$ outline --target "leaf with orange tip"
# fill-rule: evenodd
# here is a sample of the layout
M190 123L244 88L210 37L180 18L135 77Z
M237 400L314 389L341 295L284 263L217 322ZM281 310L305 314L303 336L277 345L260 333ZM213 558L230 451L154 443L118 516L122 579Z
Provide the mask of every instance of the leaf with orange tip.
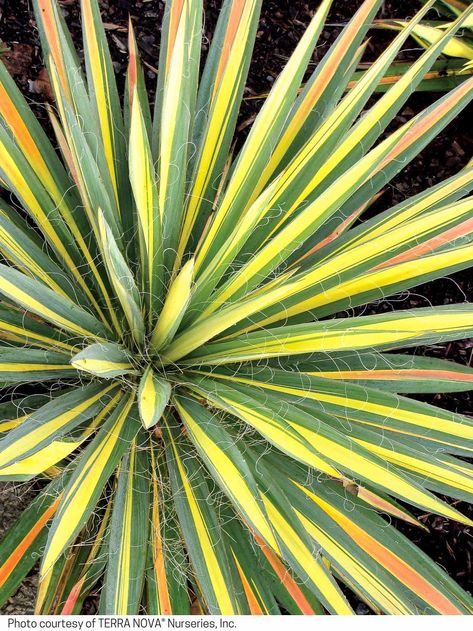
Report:
M285 459L276 459L270 454L267 465L270 473L276 465L284 470L290 480L281 484L309 535L321 546L335 573L354 585L371 606L379 607L384 613L393 614L437 613L448 614L470 613L473 609L473 600L460 589L442 570L400 533L395 537L389 536L393 529L375 511L336 483L327 480L307 479L307 472Z
M80 611L83 601L96 581L100 578L104 565L104 551L108 544L108 530L109 516L111 505L104 510L100 509L90 517L74 543L56 562L52 571L46 577L40 578L35 606L35 615L47 615L70 614ZM100 558L96 557L100 552Z
M156 170L159 183L158 190L158 204L161 221L164 247L164 263L168 270L173 269L181 233L181 226L184 216L186 177L180 177L180 173L186 173L190 154L197 94L201 41L202 17L202 0L176 0L170 3L168 11L168 20L165 26L166 34L165 44L161 58L163 71L159 75L154 117L154 127L159 126L159 137L153 131L153 141L159 153Z
M359 353L347 351L335 354L330 357L315 355L308 361L297 362L298 370L314 376L345 381L369 387L375 387L383 390L400 393L431 393L462 391L473 389L473 369L467 366L463 366L455 362L424 356L393 353Z
M161 454L157 453L155 441L151 441L152 500L150 538L148 546L145 590L146 596L146 610L149 615L189 614L189 597L185 577L182 572L176 572L176 568L183 570L186 566L185 554L172 504L168 486L169 481L158 473L162 470L163 459Z
M392 549L391 541L386 539L381 540L365 530L341 511L306 490L307 495L335 520L357 545L374 559L416 595L425 601L436 612L445 615L456 615L473 611L472 604L468 608L462 603L455 602L456 599L452 598L453 594L449 594L442 583L425 578L422 574L419 567L411 567L414 559L400 554ZM308 523L308 529L312 530Z
M92 110L98 121L98 128L105 158L105 162L118 210L117 222L122 226L125 232L132 229L131 214L123 211L129 201L130 191L125 167L126 161L126 147L123 126L123 119L114 71L97 0L81 0L81 11L85 62L87 74L87 84Z
M16 524L2 541L0 549L0 606L4 604L15 591L37 561L39 552L44 546L47 536L47 525L54 515L60 502L66 477L63 475L53 481L42 491L22 514Z
M104 512L99 517L98 526L95 531L95 535L89 544L90 536L87 532L88 541L82 545L84 553L79 546L80 557L77 570L64 586L61 602L57 612L63 615L79 614L85 599L94 587L103 574L106 564L106 550L109 543L109 522L111 510L111 504L109 503Z
M218 185L233 139L239 108L248 71L262 0L226 0L222 8L200 84L197 99L195 120L192 139L197 148L196 156L177 255L178 263L187 247L196 244L205 225L207 216L218 191Z
M149 101L147 97L146 87L142 65L140 62L140 58L138 45L133 24L130 17L128 27L128 55L129 53L126 81L126 97L124 101L124 112L125 128L129 130L130 124L130 115L132 108L135 88L139 98L147 132L148 139L150 142L152 123Z
M323 613L320 603L316 600L314 596L303 589L303 586L297 583L290 571L281 561L266 545L256 534L255 538L271 569L270 574L273 572L275 577L272 582L275 595L292 614L311 615Z
M390 515L414 526L427 530L427 527L414 517L399 504L387 496L379 492L375 492L363 486L360 485L356 487L356 493L357 497L375 508L378 512Z

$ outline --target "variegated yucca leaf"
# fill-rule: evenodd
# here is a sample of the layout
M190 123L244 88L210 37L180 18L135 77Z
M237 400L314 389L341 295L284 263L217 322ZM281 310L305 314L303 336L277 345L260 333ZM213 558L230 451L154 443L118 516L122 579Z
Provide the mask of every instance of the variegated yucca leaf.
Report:
M365 37L383 2L365 0L309 77L305 76L335 0L320 0L305 34L272 88L242 145L235 145L235 131L258 24L261 0L225 0L201 74L202 0L166 0L155 103L150 105L131 22L125 94L121 100L97 0L81 0L84 68L75 51L57 0L35 0L36 18L56 103L49 111L53 140L41 127L6 69L0 65L0 179L8 194L0 204L0 382L5 391L0 408L0 480L40 480L41 492L0 546L0 603L5 602L42 555L36 613L79 613L88 594L100 590L100 612L106 614L280 614L353 614L348 589L378 614L472 614L473 599L385 519L389 515L421 527L415 508L473 525L445 496L466 502L473 499L473 419L405 396L473 389L473 369L402 348L437 344L473 336L473 306L467 302L347 318L344 311L470 266L473 260L473 166L363 222L359 220L387 183L473 99L473 79L464 77L443 96L397 128L393 123L412 91L443 69L442 54L456 50L462 30L472 24L473 9L458 0L441 0L451 20L430 38L423 23L435 0L428 1L410 21L393 25L398 32L379 58L358 72L366 46ZM426 51L395 74L396 58L411 35L422 39Z
M438 0L436 7L441 18L446 18L451 21L445 20L427 21L417 26L413 31L412 36L424 49L441 38L442 32L450 26L452 19L460 15L469 8L472 3L468 0ZM462 31L445 45L442 53L445 57L461 60L462 66L461 73L470 74L473 68L473 18L469 17L464 23ZM397 30L405 28L407 24L404 20L380 20L375 24L381 28Z

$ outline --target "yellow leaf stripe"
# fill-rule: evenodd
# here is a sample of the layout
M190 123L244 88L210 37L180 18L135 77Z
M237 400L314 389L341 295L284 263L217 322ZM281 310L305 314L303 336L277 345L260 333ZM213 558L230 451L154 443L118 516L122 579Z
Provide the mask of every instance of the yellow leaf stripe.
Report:
M222 615L232 615L236 613L220 564L215 552L212 540L209 533L198 502L194 494L176 445L170 434L168 433L169 438L182 485L193 520L193 529L201 547L209 576L214 592L217 604Z
M284 298L287 292L286 287L275 285L270 291L256 295L244 301L238 302L212 315L204 321L201 320L178 335L163 353L163 362L173 362L187 355L195 349L201 346L207 341L238 322Z
M165 72L167 77L170 70L170 66L172 58L172 55L176 41L179 25L181 24L182 14L185 9L186 0L173 0L170 4L170 14L169 29L168 44L166 54Z
M150 365L142 375L138 391L138 402L141 420L145 429L149 429L157 424L160 420L165 408L169 401L172 389L171 383L154 372Z
M285 301L291 299L296 302L293 306L287 305L275 314L262 319L258 322L244 329L246 331L278 321L282 317L286 318L310 310L320 297L316 294L305 300L297 301L297 295L310 288L319 286L323 281L337 279L337 285L340 272L344 274L362 264L395 248L408 247L415 238L418 243L422 238L426 239L432 234L457 222L464 216L471 214L473 207L473 198L468 198L464 200L420 216L387 232L372 238L365 243L356 244L329 258L308 271L302 272L287 283ZM247 280L257 274L259 269L256 262L263 266L278 252L277 247L284 248L284 240L278 247L279 237L289 230L292 224L286 227L257 256L229 281L222 291L213 299L211 308L215 310L218 305L227 300L246 284ZM308 217L309 222L320 210L325 194L307 208L316 207ZM339 191L335 185L346 176L341 176L334 186L334 194L337 195ZM305 212L304 211L292 223L296 225ZM330 287L324 286L324 293L331 291ZM286 240L292 237L286 234Z
M64 549L74 532L95 489L95 485L117 442L120 438L120 433L134 401L135 396L132 392L119 414L113 427L104 440L96 448L95 452L91 454L86 467L81 472L72 485L67 490L63 498L57 517L60 521L60 528L56 529L50 538L43 559L41 574L43 578L48 574Z
M61 315L24 291L14 283L7 278L0 274L0 291L11 299L16 303L21 305L27 310L32 312L62 328L85 337L95 337L101 339L96 333L90 331L77 324L77 323ZM69 304L73 305L72 300Z
M26 342L30 345L39 346L48 349L60 348L69 352L74 350L74 345L59 340L54 337L50 337L43 335L28 328L8 322L0 317L0 336L4 333L8 335L12 335L15 340L22 342Z
M6 174L11 185L25 206L30 211L38 226L64 262L73 274L75 279L88 297L96 309L97 313L101 314L100 309L84 278L83 274L77 267L70 255L65 244L53 227L43 209L38 202L26 179L16 164L2 141L0 135L0 152L2 169Z
M70 422L97 402L116 386L113 384L104 388L97 393L74 406L73 408L43 422L29 432L27 437L20 441L16 441L1 450L0 457L0 469L11 463L16 463L36 445L38 445ZM60 446L56 445L60 451Z
M438 463L423 459L421 454L415 457L401 452L397 449L391 449L366 441L355 439L358 443L387 461L414 473L431 480L436 480L451 487L471 493L473 479L471 477L449 469L445 464L440 461Z
M159 210L162 223L167 205L168 188L171 178L176 177L174 173L173 154L175 131L178 124L182 125L184 121L178 121L175 115L182 100L183 80L186 64L189 60L187 54L188 43L185 38L188 34L189 6L193 0L184 0L182 13L178 25L173 45L168 47L169 67L166 77L161 122L159 174Z
M384 346L394 348L404 343L418 339L421 343L422 337L436 335L440 338L444 335L459 334L473 328L473 314L466 312L438 311L434 313L412 314L408 317L395 317L375 322L364 322L360 317L359 322L342 320L332 320L332 326L319 323L293 326L290 331L285 327L274 328L267 332L256 332L226 342L210 344L205 348L205 353L200 357L197 350L192 359L183 360L188 364L204 363L208 365L216 365L258 359L318 352L332 352Z
M129 156L129 162L130 180L136 205L139 227L141 264L145 278L145 292L151 292L151 304L153 304L153 296L156 291L155 285L156 271L155 265L160 263L156 260L158 244L156 240L159 234L160 219L158 207L157 190L155 182L155 172L140 101L136 86L133 93L131 113Z
M119 209L118 181L115 163L116 149L115 128L111 116L110 95L104 55L97 31L96 24L92 8L91 0L81 0L84 40L87 50L91 73L90 82L93 87L93 96L96 106L100 125L99 125L105 152L105 156L111 179L116 202Z
M10 130L15 142L18 146L43 185L51 196L63 216L67 217L67 224L72 229L75 224L69 209L60 190L26 124L11 97L5 84L0 81L0 114L5 124Z
M74 370L69 363L62 364L38 363L30 363L32 364L24 363L0 363L0 372L10 372L15 373L17 372L24 373L32 371L41 371Z
M139 395L140 415L143 421L145 427L151 427L154 421L156 404L156 391L153 380L154 374L151 368L149 368L143 377L142 382L141 392Z
M381 543L365 531L354 521L348 518L338 510L313 493L303 487L300 487L308 497L318 505L331 517L337 522L354 541L372 557L416 594L426 601L440 613L446 615L457 615L462 613L448 598L430 583L404 560L397 556ZM311 522L304 518L308 532L312 531L317 541L317 527Z
M376 126L381 115L379 110L382 102L388 109L396 102L391 91L376 104L370 113L362 118L347 139L316 174L314 179L299 196L292 206L284 213L284 217L267 237L266 244L223 288L213 300L213 309L225 302L237 292L252 282L251 288L256 284L254 280L259 271L261 280L266 276L260 271L270 269L271 261L282 261L281 256L288 244L295 242L297 237L299 244L303 242L302 234L308 227L307 221L312 222L328 210L324 206L327 194L337 185L334 192L352 190L357 181L357 176L369 157L375 154L389 139L382 143L363 158L352 168L338 178L336 182L323 191L319 197L300 212L297 218L275 235L274 232L307 197L310 193L336 166L339 160L343 160L354 147L363 141L364 135L370 133L370 129ZM392 141L397 136L399 142L394 142L390 149L367 171L365 181L386 164L411 145L446 114L468 91L468 86L460 86L459 91L454 91L450 97L425 116L421 115L401 128L390 137ZM286 188L293 180L291 172L292 166L290 164L279 179L280 185ZM270 207L277 207L278 193L270 203ZM395 86L397 91L405 77ZM347 199L340 199L339 205ZM289 179L285 175L289 172ZM334 161L334 165L329 165Z
M188 199L177 255L177 260L181 258L196 220L205 193L210 183L219 152L223 142L228 123L228 114L235 106L237 95L235 88L238 84L246 53L246 43L253 18L258 6L257 0L235 0L232 5L227 28L223 44L222 55L214 86L213 96L204 137L192 187Z
M329 279L334 279L340 272L344 273L362 263L402 245L406 247L415 239L418 244L435 231L448 226L471 213L473 208L473 198L468 198L462 201L424 215L377 237L373 237L367 242L346 250L317 266L310 271L298 277L288 284L288 297ZM439 256L441 258L426 259L421 262L417 261L418 269L428 271L431 263L433 270L440 269L439 264L449 265L468 260L472 250L464 249L459 249ZM312 309L314 304L323 297L316 294L314 298L309 298L285 309L284 316L289 317ZM350 288L356 294L356 284L370 283L368 275L355 280ZM262 321L259 325L264 326L279 319L281 312ZM393 268L389 268L384 275L385 278L395 279ZM337 292L341 285L332 289L327 287L325 291L329 296L331 291ZM397 279L405 277L399 275L400 271L409 273L408 266L404 269L397 271ZM383 273L374 281L383 281ZM411 275L415 269L411 266Z
M215 100L225 69L231 58L232 47L234 46L237 35L237 30L242 19L245 6L245 0L233 0L231 4L230 12L228 20L227 28L217 70L215 75L215 79L211 98L212 102Z
M134 495L133 488L136 454L136 440L134 440L130 447L130 453L128 465L129 471L127 478L126 491L123 512L123 522L122 535L120 541L120 548L118 552L119 564L118 571L115 580L115 593L114 606L115 612L123 615L128 613L129 595L129 580L132 549L131 543L132 539L132 526Z
M224 448L212 440L194 420L191 415L179 402L175 400L176 407L188 430L193 441L200 446L214 466L216 471L219 475L221 483L225 488L228 494L241 508L247 515L253 527L273 550L279 552L279 547L266 517L252 491L249 487L244 477L232 460L225 452Z
M309 300L303 303L303 308L315 309L352 297L368 292L387 288L400 282L406 283L412 279L412 282L424 274L439 272L450 267L466 263L473 259L473 245L468 245L455 248L451 248L446 251L416 259L403 262L365 274L348 281L342 283L315 295Z
M443 433L447 436L463 438L467 440L473 440L473 425L464 424L439 416L431 415L427 412L423 413L403 407L401 398L397 398L397 404L390 406L364 398L356 399L347 392L342 396L335 393L330 393L319 391L315 385L309 389L302 387L294 387L287 385L280 385L268 381L256 380L258 387L299 397L302 396L306 399L334 404L345 410L346 418L360 423L413 435L419 437L423 436L422 430L433 430ZM249 379L236 374L231 377L214 372L211 377L218 379L228 380L255 385L255 379ZM377 416L379 419L372 419L368 416L350 419L350 409ZM406 430L397 430L388 423L389 418L406 424Z
M76 368L96 375L105 376L111 371L121 370L122 371L133 371L133 367L131 363L121 363L89 358L77 360L70 363Z
M473 47L468 44L463 38L453 37L446 45L442 51L442 54L452 57L473 60ZM418 24L413 32L414 38L426 48L430 45L439 41L442 36L443 30L436 27L425 24ZM396 20L394 24L400 28L404 28L405 22L401 20ZM393 28L393 23L390 22L388 28Z
M241 250L252 231L264 217L268 209L268 202L278 184L277 177L260 196L256 199L229 236L205 267L197 279L192 298L194 304L198 304L204 299L208 297L235 257ZM200 315L198 319L202 320L215 311L221 301L216 302L212 299L209 304ZM268 284L263 288L268 289L272 286Z
M34 476L38 475L50 467L54 465L77 449L80 445L82 441L54 441L44 448L34 454L23 459L19 462L4 467L0 467L0 478L4 476Z
M316 588L324 597L328 607L337 615L352 615L353 612L334 581L325 569L323 565L316 557L316 552L308 549L295 530L278 510L268 496L262 494L263 502L269 517L279 535L299 565L301 566Z
M15 264L23 267L26 272L37 277L54 291L59 294L67 298L69 297L60 285L55 281L53 277L46 273L40 265L29 254L25 248L23 248L19 242L15 240L4 226L0 224L0 250L3 255Z
M23 422L27 419L30 414L26 414L13 419L3 421L0 421L0 433L3 433L9 431L9 430L19 426Z

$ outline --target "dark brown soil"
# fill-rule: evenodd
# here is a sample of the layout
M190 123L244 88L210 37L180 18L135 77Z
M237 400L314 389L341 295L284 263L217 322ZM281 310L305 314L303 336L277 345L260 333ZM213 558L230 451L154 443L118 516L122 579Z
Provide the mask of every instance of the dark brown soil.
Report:
M251 96L267 91L271 87L305 28L317 3L300 0L264 0L261 21L245 96ZM473 110L471 106L461 114L429 147L389 184L377 207L381 210L410 196L457 172L473 154L473 137L471 123ZM46 120L43 104L49 97L48 83L45 78L33 13L30 0L0 0L0 50L3 42L10 50L3 58L39 117ZM102 0L100 4L110 41L115 68L123 85L127 59L127 21L130 14L136 28L138 43L145 65L150 94L154 89L159 48L160 27L164 3L157 0ZM428 515L421 518L430 530L429 534L399 523L399 528L441 565L466 589L472 589L473 529L435 516ZM407 292L395 300L382 301L376 306L376 310L446 304L473 300L473 276L469 270ZM336 0L314 56L313 62L319 61L346 21L361 4L361 0ZM429 349L429 354L473 365L473 340L467 340ZM473 415L473 396L469 393L457 393L450 395L439 395L429 399L441 407L466 414ZM410 16L422 5L420 1L406 2L387 0L383 3L383 18L405 18ZM80 48L81 38L78 14L78 0L60 0L76 46ZM397 122L403 122L435 99L435 94L413 94L399 115ZM205 36L209 41L217 18L220 0L206 0ZM239 123L243 134L260 106L260 100L245 101ZM366 57L373 59L389 39L388 33L374 30ZM473 506L459 505L463 511L473 519ZM411 50L404 54L405 59L416 55L416 45L411 41ZM19 611L23 611L23 591L17 600Z

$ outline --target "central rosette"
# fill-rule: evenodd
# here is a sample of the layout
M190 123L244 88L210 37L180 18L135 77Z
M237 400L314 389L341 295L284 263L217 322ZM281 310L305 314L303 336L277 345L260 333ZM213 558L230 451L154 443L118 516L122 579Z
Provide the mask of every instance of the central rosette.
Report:
M171 383L154 369L153 365L134 358L126 348L116 343L110 342L98 342L92 344L74 356L71 361L72 365L80 370L104 379L121 379L133 387L138 386L138 403L142 424L147 429L154 427L159 421L170 398L172 390Z
M147 319L152 325L148 336L139 294L134 280L122 256L112 240L112 236L103 215L101 215L101 232L109 244L107 263L109 275L120 301L132 335L128 340L113 341L105 338L95 341L72 357L71 363L77 369L104 379L119 379L136 388L142 425L148 430L158 423L171 396L172 388L171 382L157 368L169 363L166 357L166 350L170 348L186 310L190 298L193 279L194 263L193 258L185 264L170 284L164 304L154 325L151 315Z

